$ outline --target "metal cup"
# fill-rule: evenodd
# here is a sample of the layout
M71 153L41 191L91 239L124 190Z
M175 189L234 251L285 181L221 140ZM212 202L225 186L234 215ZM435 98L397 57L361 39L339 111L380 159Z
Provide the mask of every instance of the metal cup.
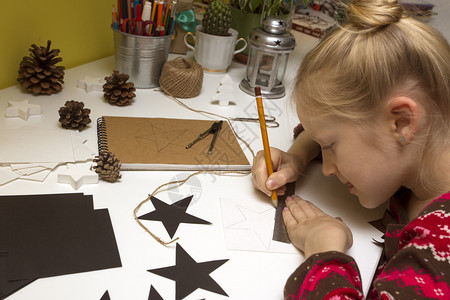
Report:
M136 88L153 88L159 86L159 80L163 65L167 60L171 43L172 35L158 36L142 36L125 33L112 28L113 32L115 56L115 66L117 70L130 76L130 80Z

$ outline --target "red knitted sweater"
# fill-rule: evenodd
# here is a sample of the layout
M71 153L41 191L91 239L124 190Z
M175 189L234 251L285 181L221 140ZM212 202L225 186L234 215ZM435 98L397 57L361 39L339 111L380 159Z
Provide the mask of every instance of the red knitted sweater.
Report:
M384 248L369 293L365 298L362 291L361 279L358 268L353 258L343 253L335 252L319 253L308 258L288 279L285 288L284 295L285 299L411 299L450 299L450 192L442 195L433 200L415 219L408 223L405 204L410 192L401 190L391 199L389 211L385 213L382 222L385 228L385 239Z

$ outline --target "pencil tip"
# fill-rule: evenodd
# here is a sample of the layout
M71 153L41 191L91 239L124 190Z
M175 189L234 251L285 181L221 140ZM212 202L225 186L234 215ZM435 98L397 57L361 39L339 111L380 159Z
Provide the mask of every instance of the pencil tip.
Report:
M259 86L257 86L254 88L255 92L255 96L261 96L261 90Z

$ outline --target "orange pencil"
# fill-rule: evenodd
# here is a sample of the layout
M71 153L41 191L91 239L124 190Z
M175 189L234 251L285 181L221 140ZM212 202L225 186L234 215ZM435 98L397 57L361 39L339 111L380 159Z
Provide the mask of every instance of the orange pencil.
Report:
M164 3L165 2L161 1L159 3L158 1L157 14L157 19L156 26L158 27L162 25L163 17L163 9Z
M154 0L153 4L151 16L151 21L154 22L155 18L155 13L157 5L157 2L155 1ZM153 24L150 24L149 30L148 34L151 35L152 35ZM156 30L156 25L155 28Z
M260 125L263 144L265 159L267 171L269 177L273 172L273 168L272 164L269 144L267 130L266 126L264 110L262 100L261 94L261 90L258 85L255 89L255 93L257 105L259 119ZM275 190L273 190L271 197L273 203L276 208L278 203L278 198Z

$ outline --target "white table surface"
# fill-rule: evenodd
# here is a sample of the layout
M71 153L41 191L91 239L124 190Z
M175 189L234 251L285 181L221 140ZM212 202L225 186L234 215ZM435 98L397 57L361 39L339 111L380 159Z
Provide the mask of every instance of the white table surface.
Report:
M108 208L111 218L123 266L118 268L39 279L12 295L7 300L36 299L99 299L107 289L111 299L147 299L152 284L164 299L175 299L175 283L169 279L149 273L147 270L175 265L175 245L164 247L147 234L136 222L133 217L134 208L160 185L189 173L181 171L122 171L122 179L114 184L102 181L97 184L83 185L76 192L70 185L57 183L57 174L67 167L59 166L43 183L19 180L0 186L0 195L82 192L93 196L95 208ZM303 260L302 254L286 254L228 250L225 245L220 206L220 197L235 198L251 198L257 201L270 201L267 197L253 189L250 176L238 177L205 174L197 176L200 198L192 204L187 212L214 223L210 226L181 224L175 236L180 237L179 244L198 262L223 259L230 260L210 274L232 299L282 299L283 289L286 279ZM82 79L86 76L102 78L111 74L114 67L114 57L108 57L66 71L65 82L62 92L49 96L35 96L25 93L17 86L0 90L0 127L13 129L28 125L50 128L60 128L58 110L68 100L82 101L91 111L90 116L93 122L81 134L87 140L87 146L92 149L97 148L96 119L102 115L119 116L211 119L206 116L185 109L163 94L153 90L137 89L134 104L124 107L112 106L105 101L101 92L88 93L77 87L77 80ZM304 179L297 183L297 192L332 215L342 217L354 233L354 247L348 252L355 257L363 277L363 286L367 286L370 280L381 249L372 243L372 238L380 239L381 234L366 222L381 217L382 209L368 210L361 207L356 199L334 178L326 178L321 174L320 163L315 163L306 171ZM223 75L205 74L201 93L198 97L181 100L191 107L231 117L257 115L254 98L241 91L238 86L245 73L245 65L231 63L228 73L234 81L236 93L235 105L223 107L210 103ZM281 127L268 130L271 146L287 150L292 142L292 129L298 122L288 96L280 99L264 101L266 112L276 117ZM303 55L317 42L315 38L296 32L297 47L291 55L284 82L289 90ZM42 105L42 114L28 117L28 122L18 118L5 118L5 112L9 100L25 100ZM243 123L233 122L240 135L250 142L255 152L262 149L259 127L258 123ZM228 297L198 289L185 299L225 299ZM143 221L151 230L165 240L170 238L162 226L155 222ZM175 191L184 196L189 195L193 186L188 183ZM162 200L171 199L165 191L157 195ZM250 151L244 150L251 163ZM192 59L192 52L188 52L187 57ZM179 56L171 54L169 60Z

